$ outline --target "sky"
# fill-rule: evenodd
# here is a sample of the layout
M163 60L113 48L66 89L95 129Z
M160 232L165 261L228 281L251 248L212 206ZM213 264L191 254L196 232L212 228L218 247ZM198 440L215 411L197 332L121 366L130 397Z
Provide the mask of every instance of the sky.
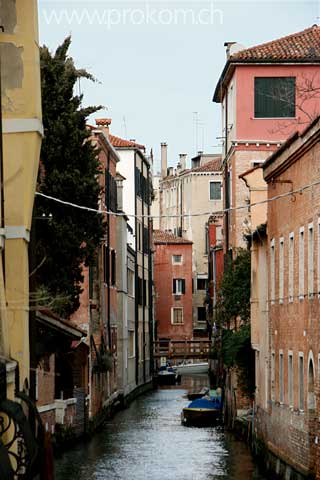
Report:
M72 41L70 52L77 67L86 69L98 79L99 84L83 80L78 87L84 95L84 105L103 105L107 107L90 119L107 117L112 119L111 133L146 145L148 150L153 149L155 161L155 173L160 169L160 142L168 143L169 165L176 165L180 153L187 153L189 160L200 150L210 153L220 153L220 106L212 102L213 92L226 60L224 41L235 41L247 47L266 42L288 34L300 31L320 21L320 1L308 0L230 1L198 0L39 0L40 43L47 45L52 52L71 33Z

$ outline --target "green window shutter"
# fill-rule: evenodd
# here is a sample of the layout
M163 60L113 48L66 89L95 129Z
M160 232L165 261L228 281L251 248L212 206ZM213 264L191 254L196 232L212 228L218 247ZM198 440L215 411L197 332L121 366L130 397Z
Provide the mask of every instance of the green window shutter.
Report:
M221 182L210 182L210 200L221 200Z
M295 117L296 105L296 98L295 77L255 77L254 94L254 106L255 118L290 118Z

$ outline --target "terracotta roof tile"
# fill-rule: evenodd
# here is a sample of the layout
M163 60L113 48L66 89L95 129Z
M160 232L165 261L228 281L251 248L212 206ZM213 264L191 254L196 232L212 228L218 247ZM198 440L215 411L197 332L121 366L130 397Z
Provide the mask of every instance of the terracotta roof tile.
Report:
M160 230L154 230L153 233L153 240L155 244L192 244L193 242L184 238L179 237L174 235L171 233Z
M309 60L316 59L320 60L320 27L314 24L313 26L302 31L263 44L239 51L230 57L230 61L245 60Z
M221 170L222 166L222 159L223 158L219 157L215 159L207 163L206 163L199 167L194 168L190 170L191 173L206 172L217 172Z
M145 146L142 145L135 142L134 142L127 140L121 138L110 134L109 137L109 139L114 148L134 148L142 150L145 150Z
M101 119L96 119L96 125L99 126L110 126L112 122L112 119L108 118L99 118Z

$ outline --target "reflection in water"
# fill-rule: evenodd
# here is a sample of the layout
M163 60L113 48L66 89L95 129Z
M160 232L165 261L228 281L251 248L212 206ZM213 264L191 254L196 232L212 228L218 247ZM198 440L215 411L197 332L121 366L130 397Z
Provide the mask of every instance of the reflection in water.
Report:
M82 480L145 480L246 480L250 479L263 480L256 472L252 459L245 445L224 432L221 427L211 428L187 428L181 425L180 412L189 402L185 397L187 390L197 391L209 383L207 376L184 377L181 386L165 387L139 398L131 404L130 408L118 414L106 424L105 431L95 436L91 443L78 445L56 462L56 480L67 480L71 479Z

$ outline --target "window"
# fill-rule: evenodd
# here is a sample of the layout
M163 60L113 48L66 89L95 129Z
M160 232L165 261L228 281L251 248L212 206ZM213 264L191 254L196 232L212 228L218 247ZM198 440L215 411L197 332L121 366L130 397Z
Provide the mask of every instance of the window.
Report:
M271 302L275 303L275 242L274 238L271 242L270 251L270 267L271 285Z
M299 298L302 299L304 298L304 229L303 226L300 230L299 239Z
M283 303L284 293L284 238L280 238L279 249L279 303Z
M203 278L198 278L197 281L197 290L206 290L207 288L207 279Z
M129 358L133 358L135 355L135 332L133 331L128 331L128 356Z
M289 237L289 265L288 278L289 276L288 283L288 290L289 302L293 302L294 292L294 235L292 232Z
M312 297L314 293L314 235L313 224L310 224L308 228L308 297Z
M105 171L105 204L108 210L110 210L114 212L117 212L117 186L116 181L109 171Z
M279 355L279 399L280 403L283 403L284 401L284 373L283 356L283 352L280 352Z
M204 307L198 307L198 321L201 322L205 322L206 320L206 308Z
M299 408L300 410L304 410L304 361L303 354L301 353L299 353Z
M114 286L116 285L116 252L115 250L111 250L111 285Z
M143 227L143 249L144 253L148 254L149 252L149 231L147 227Z
M173 255L172 258L172 264L175 265L181 265L182 263L182 257L183 259L182 255Z
M127 284L128 295L133 297L134 295L134 273L131 269L127 269Z
M288 361L288 400L289 406L293 406L293 361L293 356L292 352L289 352Z
M276 353L272 352L271 357L271 400L274 401L275 399L275 394L274 396L275 388L275 354Z
M221 200L221 182L210 181L210 200Z
M140 171L136 166L135 171L135 183L136 195L140 197L141 197L142 192L141 181L141 176Z
M178 295L186 294L185 293L185 279L173 279L173 294Z
M256 77L254 86L255 90L255 103L254 108L255 118L290 118L295 117L296 106L295 103L295 77Z
M174 308L176 307L172 308L172 324L176 324L177 325L183 324L183 308Z
M110 266L109 249L104 244L103 249L103 256L104 272L103 270L104 278L104 283L108 285L109 285L109 276Z

